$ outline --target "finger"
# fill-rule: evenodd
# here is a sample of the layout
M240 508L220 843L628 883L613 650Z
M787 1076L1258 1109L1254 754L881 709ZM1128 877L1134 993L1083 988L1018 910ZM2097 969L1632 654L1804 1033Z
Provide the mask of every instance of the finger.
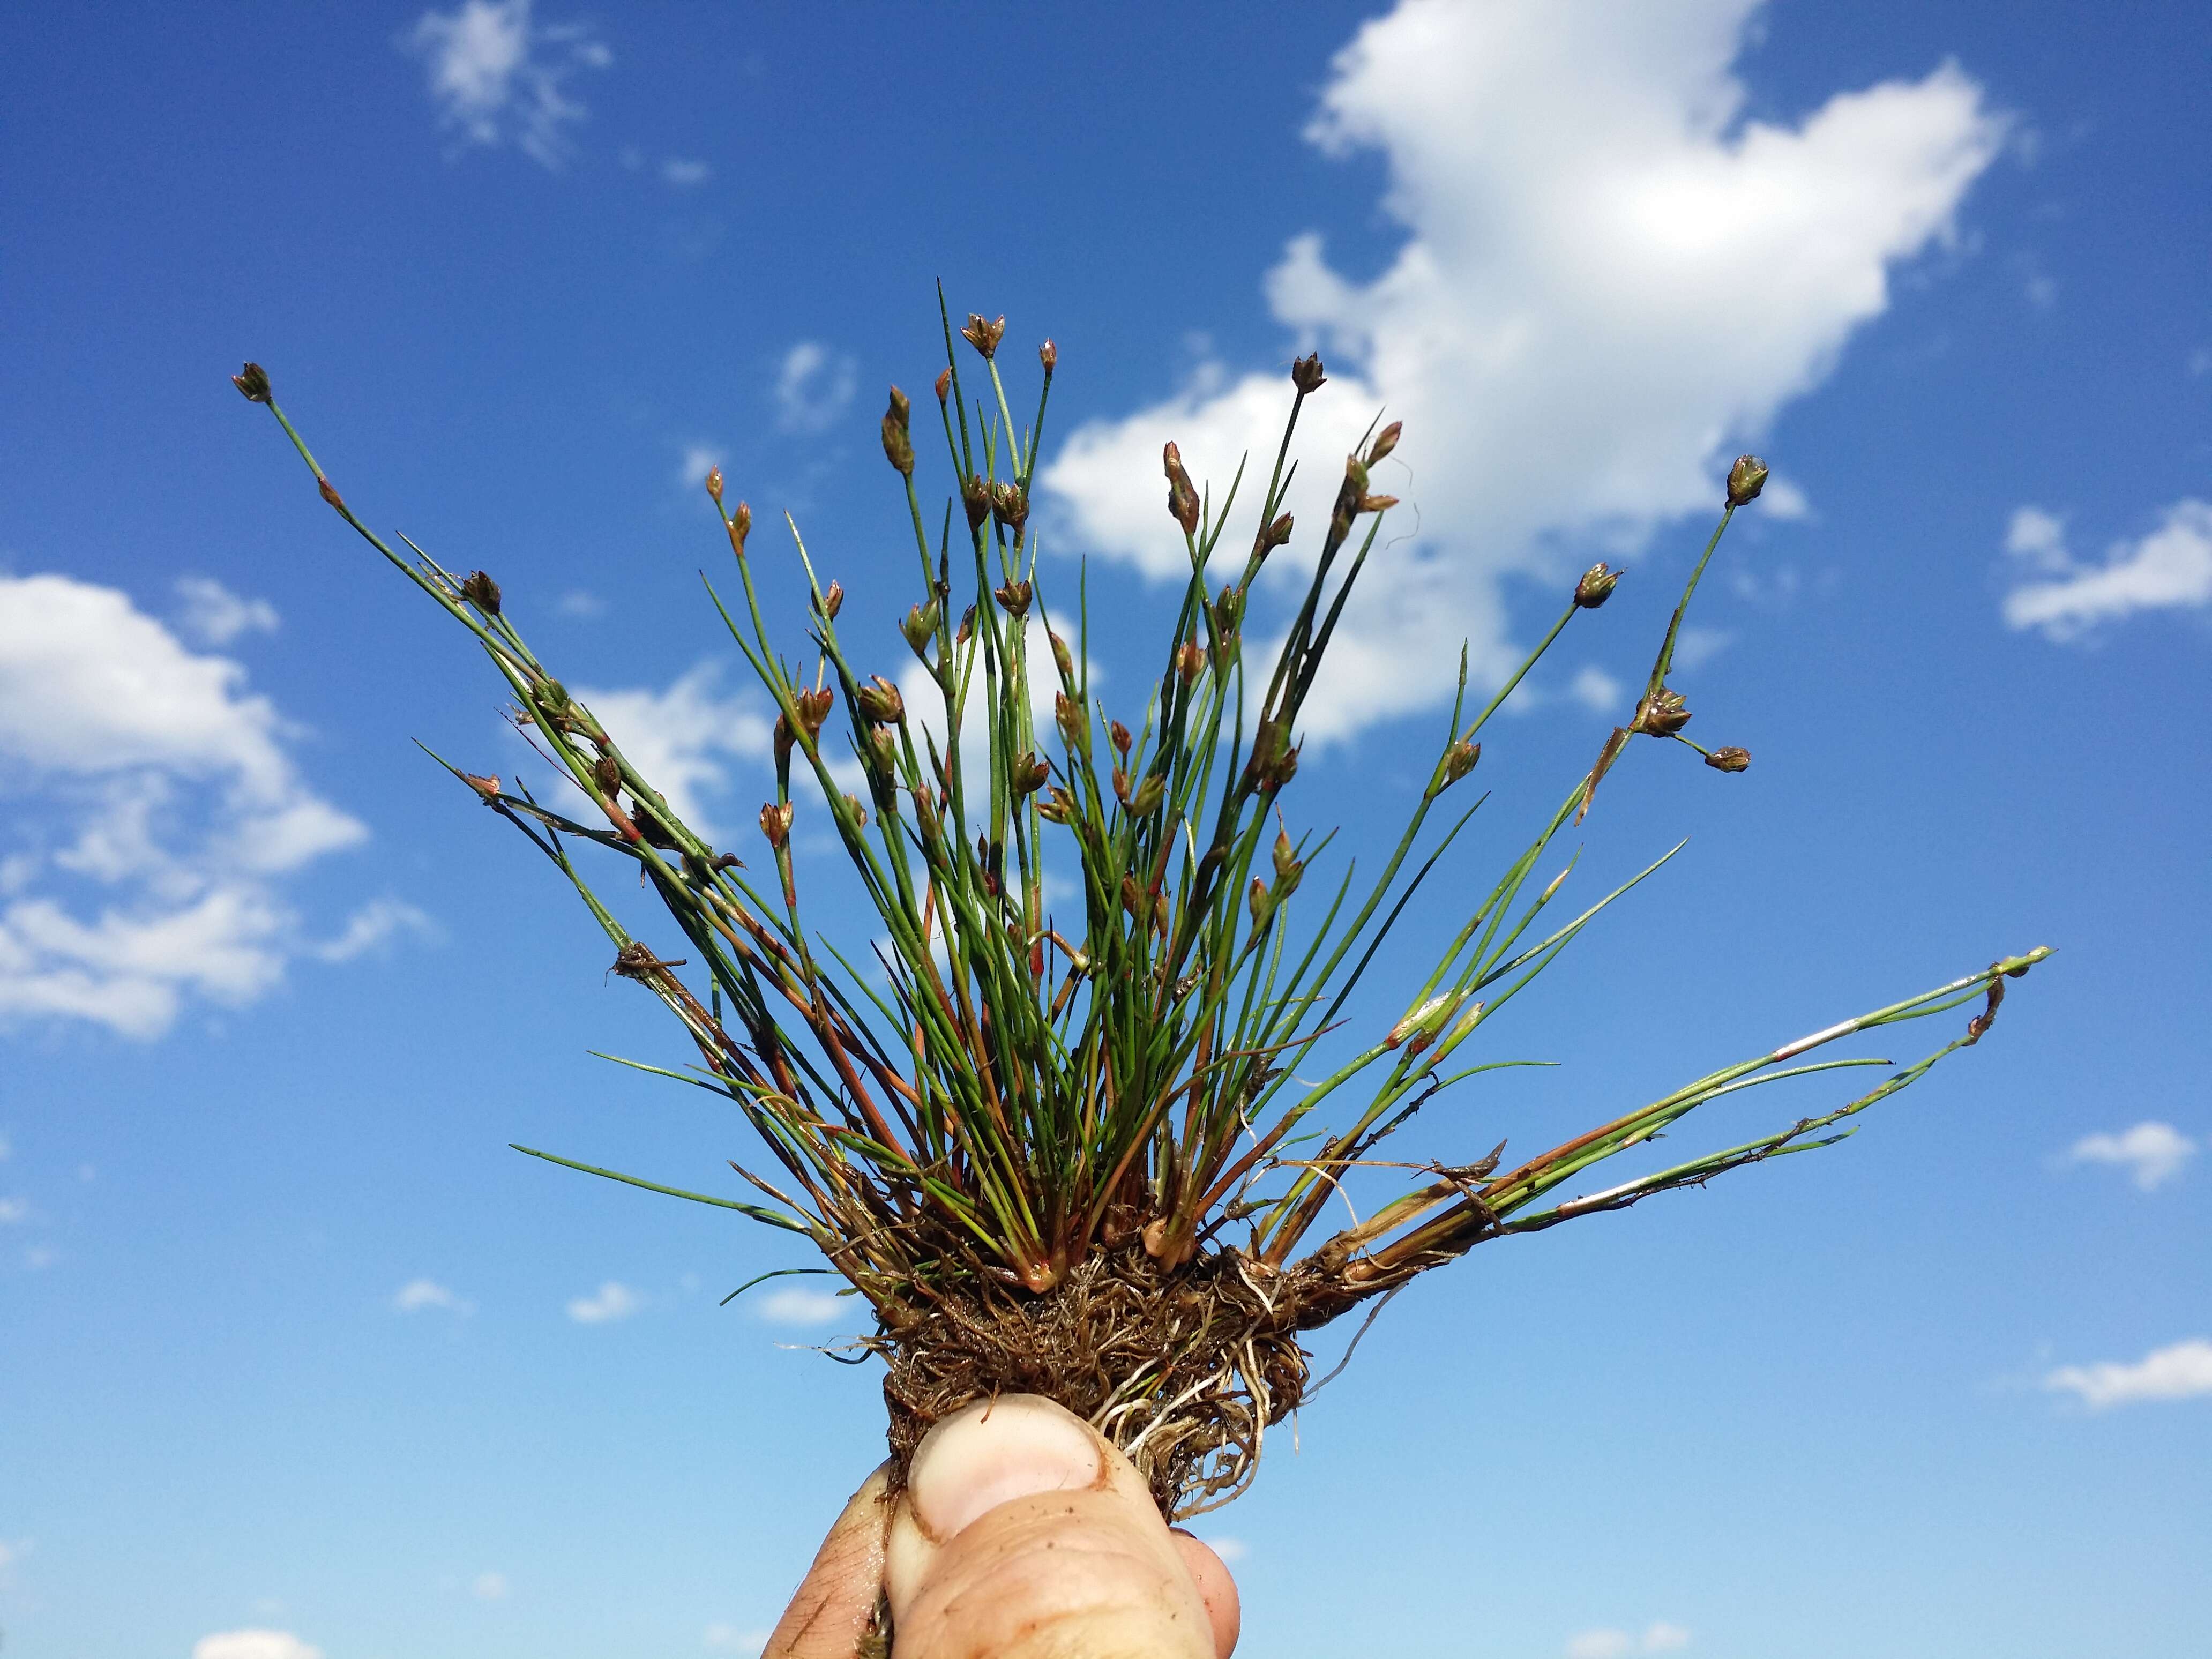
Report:
M884 1583L893 1613L896 1659L1218 1659L1213 1625L1181 1548L1160 1516L1144 1480L1120 1452L1065 1409L1036 1396L1016 1395L971 1406L939 1423L915 1452L906 1494L894 1513L885 1554Z
M882 1585L886 1532L892 1508L887 1493L890 1465L881 1465L855 1493L830 1531L797 1592L767 1642L761 1659L852 1659L876 1608Z
M1206 1610L1212 1626L1217 1659L1231 1659L1241 1631L1241 1600L1232 1577L1220 1556L1209 1546L1179 1527L1170 1530Z

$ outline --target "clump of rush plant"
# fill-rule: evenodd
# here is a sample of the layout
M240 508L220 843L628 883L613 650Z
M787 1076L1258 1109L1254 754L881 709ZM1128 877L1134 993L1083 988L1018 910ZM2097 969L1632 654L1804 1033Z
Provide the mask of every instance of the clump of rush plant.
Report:
M283 423L331 507L478 641L513 696L512 720L575 787L571 802L448 768L561 870L616 947L614 970L652 993L684 1025L700 1064L662 1073L726 1097L757 1131L772 1168L733 1167L764 1202L744 1202L605 1174L805 1234L872 1310L894 1452L902 1463L933 1420L976 1398L1016 1389L1047 1395L1095 1425L1130 1455L1170 1516L1218 1507L1251 1481L1265 1436L1311 1389L1304 1335L1492 1239L1542 1230L1846 1136L1840 1125L1987 1031L2005 985L2048 953L2040 948L1718 1069L1534 1157L1419 1164L1407 1189L1356 1225L1322 1227L1339 1182L1441 1090L1508 1061L1480 1060L1482 1028L1622 890L1556 924L1538 862L1638 737L1683 744L1724 773L1748 766L1742 749L1704 750L1682 734L1691 711L1666 682L1686 606L1730 518L1759 495L1767 469L1747 455L1729 471L1721 520L1682 592L1634 714L1503 870L1387 1029L1345 1033L1351 1053L1316 1082L1302 1075L1412 897L1483 802L1459 800L1488 720L1579 613L1604 605L1616 576L1595 566L1528 658L1470 719L1464 656L1451 720L1401 836L1371 882L1309 883L1319 843L1279 810L1299 769L1301 713L1392 498L1370 490L1370 471L1401 441L1394 422L1347 458L1297 613L1273 659L1248 658L1243 622L1252 581L1294 536L1285 457L1302 408L1325 384L1317 356L1293 366L1289 414L1241 570L1217 591L1207 579L1243 480L1213 506L1166 447L1167 513L1191 571L1142 708L1112 720L1052 620L1029 514L1056 349L1045 343L1035 417L1017 422L1000 368L1004 323L971 315L961 332L987 389L971 400L949 319L935 393L955 487L935 533L916 480L909 398L893 387L881 434L915 538L920 597L896 627L932 686L927 721L884 672L883 619L841 633L842 586L822 581L804 544L772 562L779 581L805 574L805 647L788 656L744 502L725 511L720 469L706 477L735 558L736 592L713 600L775 707L775 796L759 811L765 868L706 843L524 641L485 572L456 576L411 542L398 554L340 498L251 363L235 383ZM1800 1058L1854 1035L1979 1001L1964 1032L1859 1096L1758 1139L1560 1202L1556 1190L1721 1096L1779 1079L1890 1060ZM791 846L799 812L827 818L883 922L877 974L807 927ZM585 861L635 866L667 913L651 937L634 933L602 900ZM1080 864L1080 900L1048 905L1042 869L1051 843ZM1039 728L1032 682L1051 687L1049 730Z

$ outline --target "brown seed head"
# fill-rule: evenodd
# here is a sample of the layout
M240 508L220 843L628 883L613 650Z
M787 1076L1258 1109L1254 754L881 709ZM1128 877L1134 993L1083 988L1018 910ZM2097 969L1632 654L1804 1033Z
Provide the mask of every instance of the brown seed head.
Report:
M1177 445L1171 441L1164 447L1164 471L1170 484L1167 508L1188 536L1196 532L1200 513L1200 500L1183 465Z
M972 603L964 609L956 631L955 642L957 646L964 646L972 635L976 607Z
M1065 825L1074 816L1076 809L1073 798L1066 788L1054 785L1037 805L1040 816L1048 822Z
M889 406L880 423L882 446L887 459L902 477L912 477L915 459L909 430L910 404L905 394L895 385L890 387Z
M1398 505L1400 498L1389 495L1362 495L1358 504L1358 510L1362 513L1381 513Z
M324 501L334 509L343 514L346 511L343 499L326 477L318 474L319 492Z
M622 774L620 764L615 757L611 756L601 756L593 766L593 775L602 790L611 797L621 784Z
M1186 641L1177 650L1176 659L1176 672L1184 686L1190 686L1204 670L1206 659L1206 650L1195 642Z
M817 738L835 700L835 692L827 687L818 690L799 692L794 700L800 726L810 739Z
M947 403L952 376L951 369L949 366L940 371L934 382L934 391L942 409Z
M963 337L987 360L993 358L1006 328L1004 315L988 323L978 313L970 313L962 332Z
M940 609L936 600L933 599L927 604L912 606L901 625L901 630L914 651L926 661L928 645L936 635L941 616Z
M1117 719L1109 722L1109 737L1114 747L1125 762L1130 753L1133 740L1131 733L1124 723Z
M1292 366L1291 377L1295 386L1301 394L1310 395L1327 382L1322 363L1316 352L1296 361Z
M971 475L962 484L963 502L968 526L972 533L992 514L991 489L980 476Z
M787 801L781 803L765 803L760 811L760 828L773 848L781 852L787 843L794 811L793 804Z
M879 675L871 675L871 684L858 688L855 700L864 718L878 725L896 724L903 719L904 712L902 697L897 685Z
M822 596L822 610L826 618L834 620L841 611L846 592L839 580L834 579Z
M1002 608L1013 617L1019 617L1025 616L1030 608L1032 598L1032 585L1025 580L1012 580L994 590L994 597Z
M489 616L498 616L501 611L501 598L500 587L487 573L479 569L471 574L462 583L460 588L462 597Z
M1705 757L1705 765L1727 773L1741 773L1747 770L1751 762L1750 751L1739 746L1730 746L1711 751Z
M749 505L742 500L727 522L727 533L734 554L741 559L744 556L745 544L752 524L752 517Z
M1584 573L1578 581L1573 593L1573 604L1579 608L1596 609L1604 605L1614 590L1619 580L1619 573L1610 569L1605 562L1599 562Z
M1462 738L1447 751L1444 768L1446 786L1455 783L1473 771L1479 762L1481 752L1480 745Z
M1044 373L1048 379L1056 369L1057 359L1056 344L1048 337L1040 348L1038 356Z
M704 478L704 487L712 500L720 507L723 498L724 477L721 467L718 464L711 465Z
M264 369L257 363L247 362L243 366L241 373L230 378L241 394L251 402L267 404L272 401L270 383Z
M1018 532L1029 516L1030 506L1027 495L1017 482L1007 481L996 483L992 488L990 498L991 512L995 520L1006 529Z
M1055 695L1054 709L1055 721L1070 751L1087 757L1090 751L1090 726L1086 712L1082 705L1064 693Z
M1294 519L1291 514L1283 514L1265 527L1261 533L1260 551L1263 554L1285 544L1291 539L1294 527Z
M1733 465L1728 476L1726 497L1729 507L1741 507L1759 496L1769 476L1769 470L1764 460L1755 455L1746 454L1739 457Z
M1647 694L1638 707L1630 730L1662 737L1670 736L1680 731L1692 717L1681 694L1662 687Z
M1011 778L1015 794L1024 797L1042 788L1050 777L1050 764L1030 751L1025 753L1014 762L1011 769Z
M1370 467L1379 463L1395 449L1401 434L1402 422L1392 422L1379 433L1371 446L1366 459Z
M848 793L843 795L843 799L855 820L857 827L865 828L868 821L868 813L862 803L854 795Z

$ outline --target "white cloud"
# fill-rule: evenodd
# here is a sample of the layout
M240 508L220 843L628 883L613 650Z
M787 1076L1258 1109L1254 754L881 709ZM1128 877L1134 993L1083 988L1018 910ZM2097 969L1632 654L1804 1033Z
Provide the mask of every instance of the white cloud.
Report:
M509 1583L504 1575L497 1571L487 1571L478 1575L471 1585L471 1594L477 1599L486 1601L504 1600L509 1593Z
M557 613L565 617L580 620L594 620L605 613L605 602L599 596L583 589L572 589L562 594L556 605ZM705 470L701 468L701 477Z
M311 945L312 955L326 963L343 963L385 948L403 933L432 940L442 936L436 923L416 906L386 896L373 900L358 908L349 919L344 928L337 937Z
M0 917L0 1017L61 1016L94 1020L131 1037L155 1037L173 1023L187 995L236 1006L277 983L301 945L297 923L276 879L368 836L366 827L305 786L285 746L295 734L266 697L248 692L245 668L223 656L195 653L120 592L55 574L0 578L0 830L19 842L6 860Z
M726 697L720 695L720 665L703 661L663 690L576 689L575 696L589 708L635 769L696 831L714 833L703 796L731 787L728 761L765 762L771 758L774 718L764 694ZM740 823L752 817L746 811L739 813Z
M21 1224L27 1221L30 1212L27 1202L21 1198L0 1198L0 1225Z
M1226 1563L1233 1563L1247 1558L1250 1553L1249 1545L1243 1540L1230 1535L1207 1535L1202 1539L1221 1560Z
M264 599L246 599L231 592L218 581L206 577L185 576L174 585L183 604L179 623L185 632L204 644L221 648L249 632L274 633L281 624L274 606Z
M305 1642L289 1632L264 1629L244 1629L202 1637L193 1646L191 1659L323 1659L323 1650Z
M401 42L403 48L426 59L428 91L443 127L458 134L457 150L471 145L495 148L511 141L548 169L558 169L570 152L566 129L585 119L588 110L564 88L578 69L604 69L612 62L611 52L583 25L541 26L532 20L532 0L465 0L451 14L427 10Z
M706 443L690 443L683 446L677 473L678 482L687 494L702 489L705 478L711 469L726 464L728 453L721 446Z
M2004 550L2044 580L2023 580L2003 597L2002 618L2014 629L2039 629L2053 641L2066 642L2081 637L2097 626L2142 611L2212 607L2212 502L2188 497L2165 508L2159 526L2136 541L2118 541L2109 547L2101 563L2077 562L2066 547L2063 522L2034 507L2024 507L2013 514Z
M2074 1394L2092 1411L2118 1405L2156 1401L2172 1401L2212 1395L2212 1340L2194 1338L2154 1351L2136 1364L2110 1361L2054 1369L2043 1378L2045 1389Z
M592 1296L569 1300L566 1308L571 1320L589 1325L629 1318L642 1304L637 1293L617 1281L605 1281Z
M1569 695L1585 707L1601 715L1626 715L1626 685L1616 678L1594 665L1586 665L1577 671L1569 686Z
M27 1248L23 1254L24 1266L30 1271L41 1271L53 1265L59 1258L59 1253L49 1245L34 1245Z
M1338 54L1308 137L1329 155L1381 150L1391 179L1382 206L1409 234L1388 270L1364 283L1330 267L1318 234L1295 235L1265 283L1275 319L1336 365L1301 426L1298 547L1314 548L1347 449L1378 409L1407 422L1407 436L1377 484L1419 506L1419 532L1376 556L1348 611L1333 673L1307 709L1310 734L1324 739L1448 696L1460 640L1469 637L1478 672L1492 679L1510 665L1501 580L1515 574L1563 582L1591 550L1632 553L1663 522L1717 507L1726 456L1826 378L1852 331L1887 308L1891 268L1947 238L1965 192L1997 153L2003 128L1957 68L1837 94L1793 127L1746 118L1747 92L1729 67L1750 36L1755 0L1702 0L1630 8L1590 0L1536 7L1406 0ZM1241 453L1255 459L1245 504L1261 490L1290 398L1281 373L1240 376L1208 363L1179 394L1127 419L1079 428L1045 471L1043 479L1081 541L1160 579L1181 575L1185 556L1163 507L1160 444L1174 437L1193 471L1224 489Z
M713 177L713 170L709 163L702 160L676 157L668 157L660 164L660 174L665 182L678 188L691 188L705 183Z
M848 1310L848 1304L832 1293L799 1287L785 1287L761 1297L757 1308L762 1318L778 1324L810 1326L823 1324L836 1320Z
M714 1623L708 1626L703 1633L702 1644L709 1650L750 1655L761 1652L773 1632L766 1629L747 1628L726 1623Z
M1626 1656L1653 1654L1681 1650L1689 1645L1690 1632L1685 1628L1663 1620L1656 1620L1638 1636L1623 1629L1601 1628L1583 1631L1569 1638L1565 1649L1566 1659L1626 1659Z
M430 1308L444 1310L464 1316L474 1311L474 1304L441 1284L426 1278L419 1278L408 1282L392 1297L392 1306L398 1312L410 1313Z
M2077 1140L2066 1155L2068 1163L2094 1163L2127 1167L2137 1188L2150 1192L2174 1176L2198 1148L2197 1144L2166 1122L2148 1120L2117 1134L2106 1133L2094 1133Z
M779 368L775 390L779 426L788 432L816 434L828 428L851 404L856 388L856 364L850 356L835 352L818 341L799 341L787 352Z

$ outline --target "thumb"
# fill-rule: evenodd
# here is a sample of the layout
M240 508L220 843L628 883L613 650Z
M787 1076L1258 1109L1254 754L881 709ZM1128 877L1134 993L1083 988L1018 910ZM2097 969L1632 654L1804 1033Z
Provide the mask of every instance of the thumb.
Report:
M938 1423L918 1447L886 1540L884 1584L892 1613L896 1659L1225 1659L1235 1640L1235 1589L1209 1551L1169 1531L1138 1472L1119 1451L1066 1409L1035 1395L1012 1395L969 1407Z

